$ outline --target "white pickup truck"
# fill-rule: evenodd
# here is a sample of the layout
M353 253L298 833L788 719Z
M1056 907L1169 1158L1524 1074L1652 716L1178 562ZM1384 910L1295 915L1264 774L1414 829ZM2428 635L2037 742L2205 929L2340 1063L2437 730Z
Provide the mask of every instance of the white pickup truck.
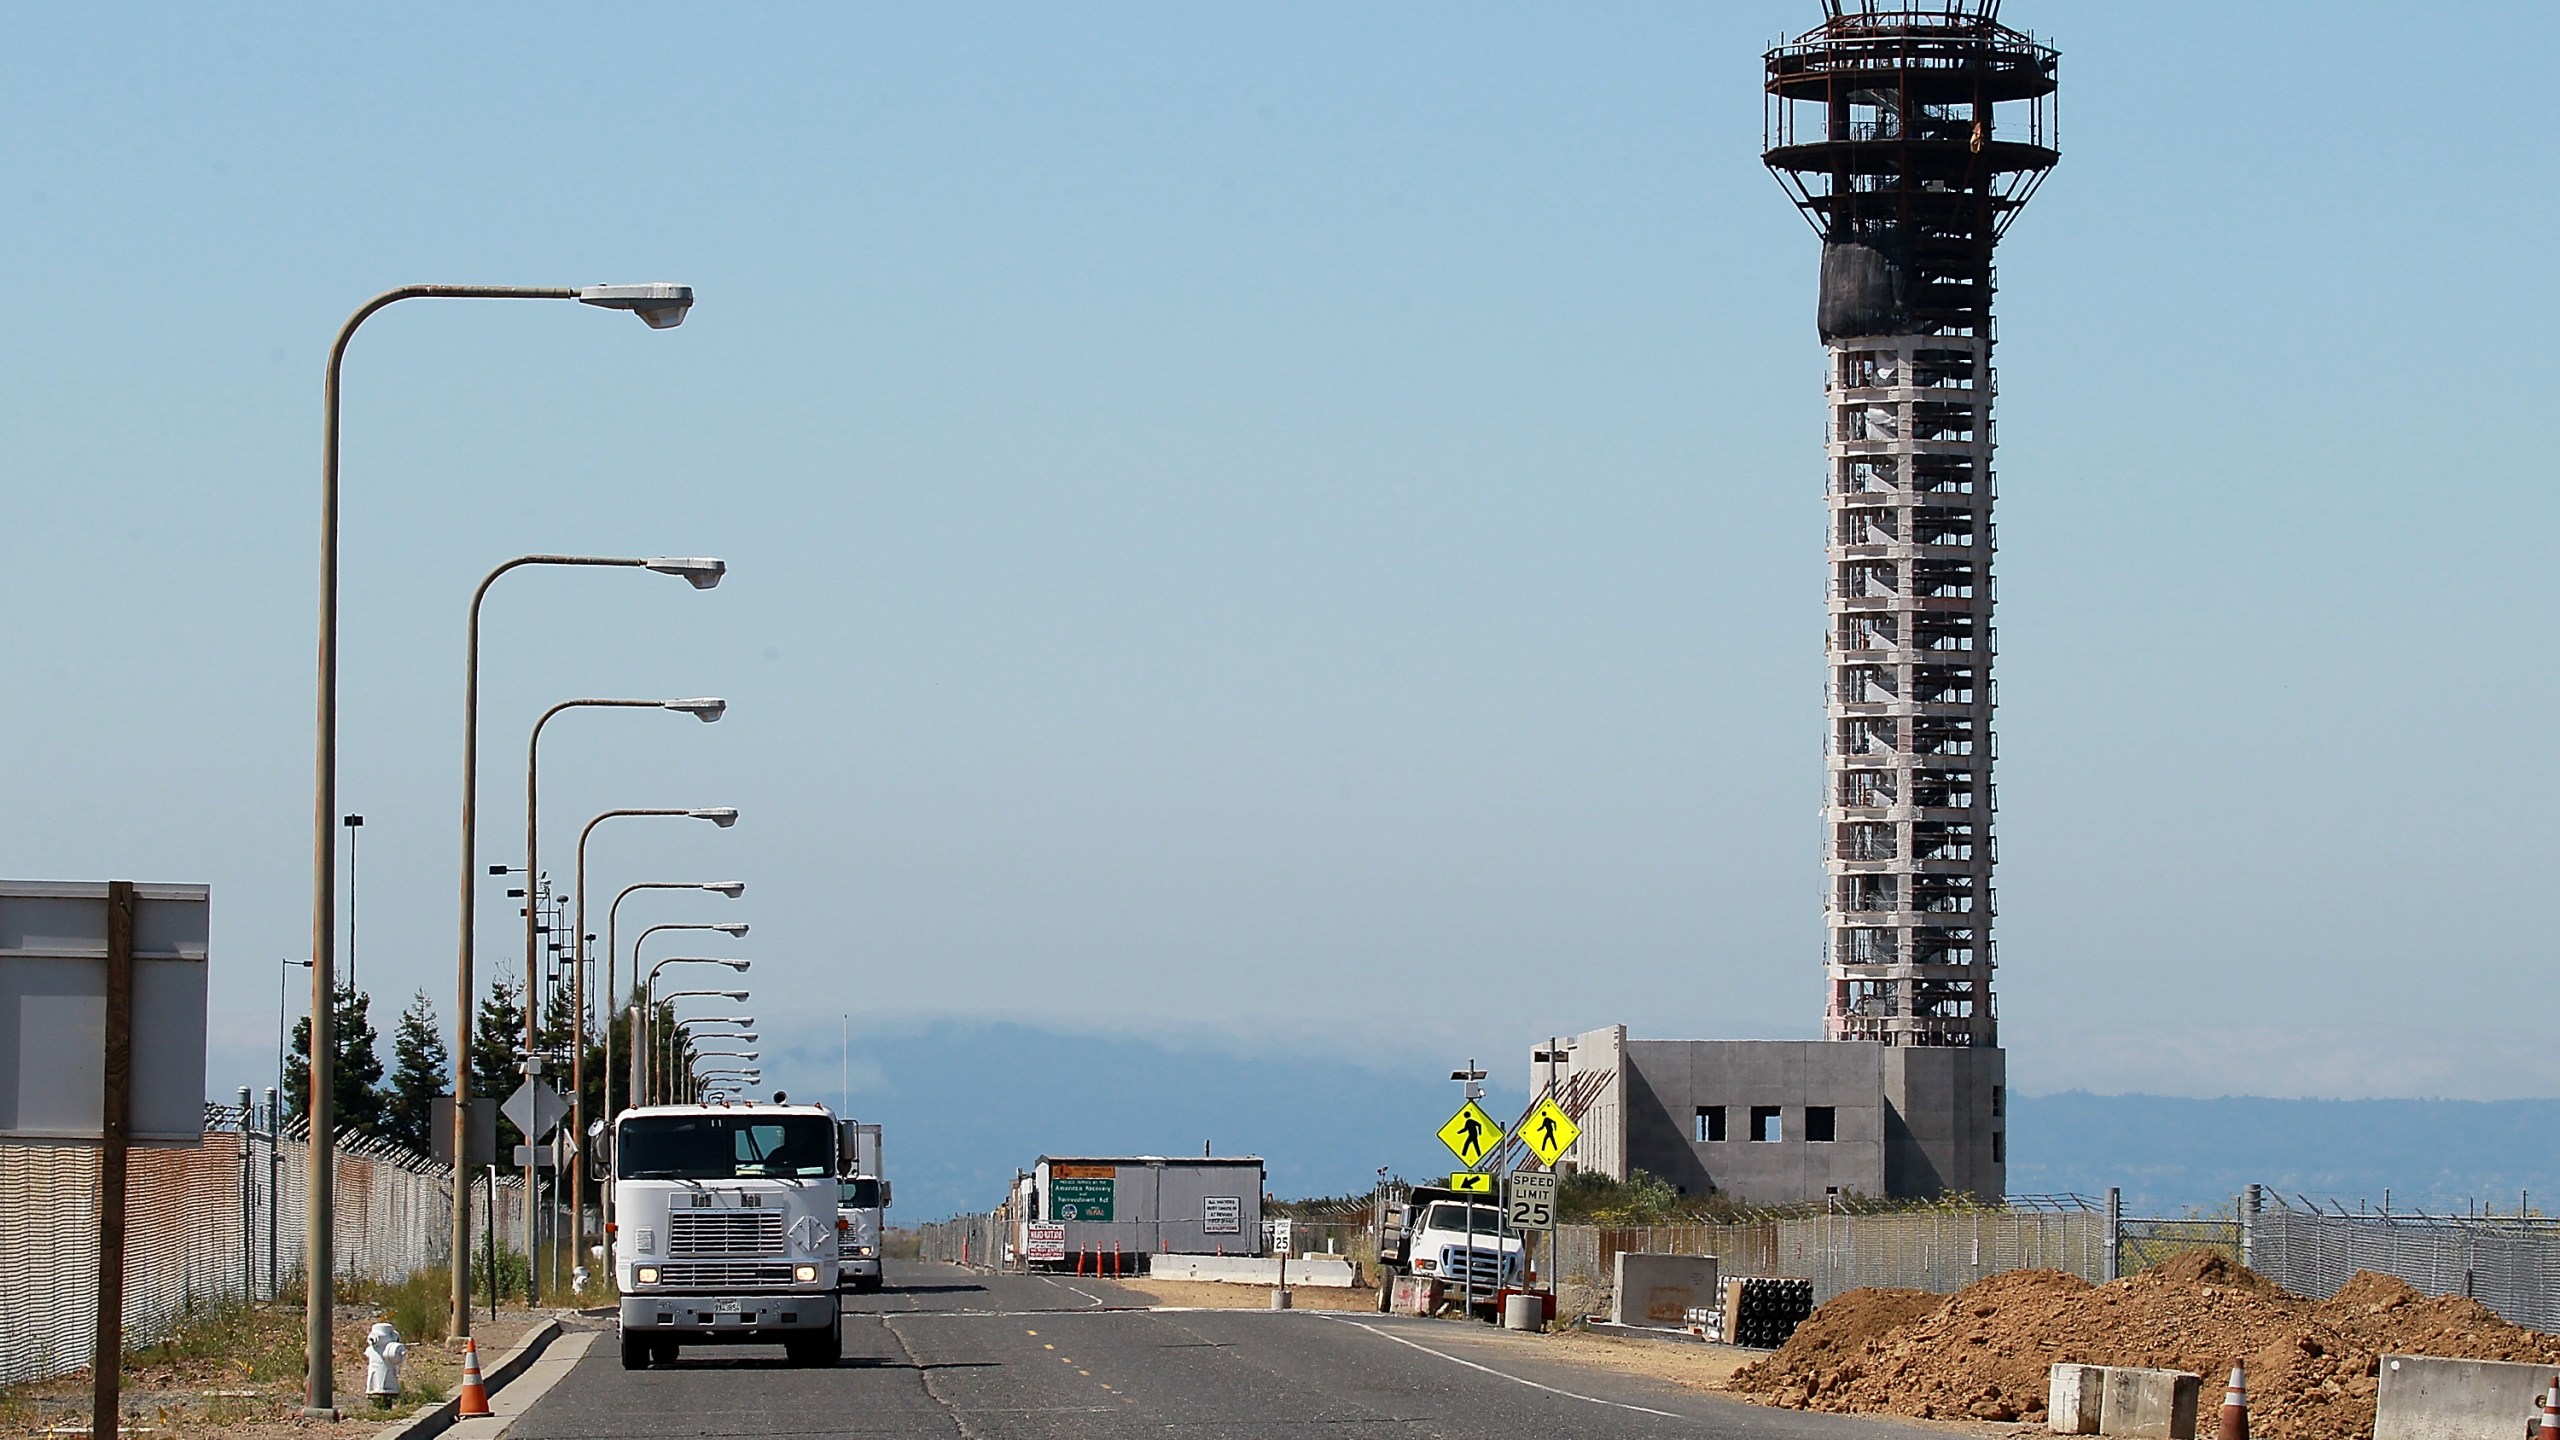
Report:
M683 1344L781 1343L795 1365L832 1365L841 1357L841 1322L837 1292L839 1132L833 1115L821 1106L745 1103L654 1106L628 1109L616 1118L611 1159L615 1206L612 1255L618 1290L621 1359L627 1370L672 1362Z

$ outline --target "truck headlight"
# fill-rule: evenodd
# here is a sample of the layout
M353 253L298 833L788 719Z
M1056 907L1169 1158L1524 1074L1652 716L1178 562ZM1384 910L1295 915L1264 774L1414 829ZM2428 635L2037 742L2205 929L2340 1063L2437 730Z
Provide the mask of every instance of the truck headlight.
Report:
M818 1267L811 1265L800 1265L795 1267L794 1274L795 1281L802 1282L808 1282L815 1281L818 1277Z
M658 1283L660 1272L658 1267L652 1266L638 1266L635 1273L636 1282L640 1284L654 1284Z
M1428 1259L1418 1259L1413 1262L1416 1270L1422 1272L1430 1272L1436 1268L1435 1262Z

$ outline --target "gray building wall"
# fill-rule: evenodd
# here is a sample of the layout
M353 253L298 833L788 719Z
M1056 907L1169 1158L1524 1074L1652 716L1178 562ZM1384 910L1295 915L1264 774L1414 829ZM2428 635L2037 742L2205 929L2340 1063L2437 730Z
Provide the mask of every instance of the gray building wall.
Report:
M1828 1193L1919 1199L1962 1193L1993 1201L2005 1194L2005 1054L1996 1048L1890 1046L1858 1041L1629 1041L1620 1025L1585 1033L1569 1041L1569 1074L1610 1070L1612 1077L1582 1118L1583 1134L1566 1158L1578 1165L1623 1179L1639 1168L1691 1194L1717 1192L1747 1203L1780 1204L1822 1200ZM1806 1112L1817 1106L1831 1111L1832 1139L1809 1139ZM1778 1138L1754 1139L1753 1111L1766 1106L1777 1110ZM1700 1110L1723 1111L1723 1139L1701 1139ZM1533 1064L1532 1093L1545 1085L1546 1067Z

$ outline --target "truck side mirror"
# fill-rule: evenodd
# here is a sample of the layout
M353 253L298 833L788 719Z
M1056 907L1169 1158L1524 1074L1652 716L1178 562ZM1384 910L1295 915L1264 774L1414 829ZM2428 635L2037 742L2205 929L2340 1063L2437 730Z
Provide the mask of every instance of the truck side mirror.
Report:
M836 1125L838 1149L838 1161L834 1172L840 1175L850 1173L853 1161L857 1153L856 1134L856 1122L849 1120L837 1120Z
M879 1183L880 1206L885 1209L892 1204L892 1182L882 1178Z

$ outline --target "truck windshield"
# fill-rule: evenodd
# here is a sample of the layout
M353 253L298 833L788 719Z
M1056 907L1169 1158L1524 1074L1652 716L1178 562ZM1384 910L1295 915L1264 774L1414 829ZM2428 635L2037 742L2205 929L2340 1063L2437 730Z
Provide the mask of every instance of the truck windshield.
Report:
M856 1209L865 1208L877 1208L879 1204L879 1182L875 1179L846 1179L839 1182L839 1207Z
M1469 1206L1451 1202L1440 1202L1433 1205L1426 1221L1426 1228L1439 1231L1467 1231L1470 1227L1468 1211L1473 1210L1472 1229L1480 1233L1500 1233L1503 1228L1501 1211L1489 1206Z
M620 1128L616 1173L620 1178L706 1180L720 1179L828 1177L833 1172L835 1136L829 1121L817 1115L781 1116L731 1113L636 1117L625 1121Z

